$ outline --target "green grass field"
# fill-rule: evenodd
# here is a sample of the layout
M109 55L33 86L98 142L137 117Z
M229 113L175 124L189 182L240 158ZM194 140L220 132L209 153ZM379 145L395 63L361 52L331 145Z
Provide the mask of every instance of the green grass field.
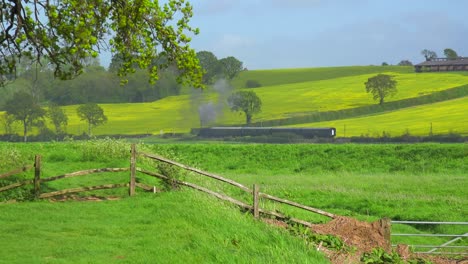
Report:
M301 240L288 235L286 231L269 227L211 198L189 191L142 196L116 201L92 202L40 202L16 204L0 204L0 231L2 235L0 242L0 263L192 263L329 263L320 253L310 249Z
M264 70L244 71L240 73L238 77L233 80L233 85L237 88L245 88L245 82L248 80L256 80L263 86L271 86L312 81L317 81L351 76L369 74L375 74L384 72L407 73L414 73L414 67L398 66L389 66L385 67L377 66L346 66L344 67L329 67L307 68L278 69L270 70Z
M462 135L468 135L468 97L464 97L459 99L451 100L438 103L407 108L399 110L373 115L356 118L344 119L332 121L293 125L292 127L333 127L337 128L337 136L340 137L361 136L361 135L373 137L383 136L384 131L387 135L394 136L399 136L408 132L412 135L429 135L432 126L432 135L455 133Z
M459 72L447 73L414 73L410 67L353 66L355 67L342 67L256 71L244 71L233 81L234 87L242 87L241 83L247 79L258 79L265 86L254 89L263 102L262 113L254 116L253 121L260 122L298 116L302 116L319 112L333 111L377 104L365 90L364 84L367 79L377 73L385 73L393 75L398 82L398 94L386 101L393 101L422 96L462 85L468 84L468 74ZM210 102L217 106L217 121L209 125L239 125L245 122L244 114L231 112L228 108L226 100L228 94L219 95L210 88L202 96L184 95L168 97L161 100L149 103L127 104L101 104L109 121L105 124L93 129L93 135L120 134L124 135L137 134L186 133L192 128L200 127L200 120L198 110L200 104ZM437 111L432 111L431 105L427 105L425 115L449 120L458 126L453 130L466 131L468 128L462 118L464 113L468 111L468 105L463 101L452 108L450 113L459 109L452 117ZM427 133L427 123L425 129L411 129L407 123L418 123L420 119L415 112L409 116L401 115L392 116L392 131L400 133L408 128L416 135L423 135ZM79 120L76 112L77 106L65 106L65 110L69 118L67 131L71 134L78 135L88 132L86 122ZM385 124L390 121L383 116L382 120L379 115L374 117L372 124L374 130L380 133L389 127ZM369 132L368 125L363 124L351 129L349 135L374 134ZM14 127L17 134L22 134L22 128L18 122ZM447 131L445 123L438 131ZM338 125L349 120L337 120Z
M283 262L286 258L301 263L310 258L310 264L323 261L300 242L277 230L268 228L241 213L235 208L201 194L183 188L180 192L144 196L140 190L137 197L99 203L85 202L52 203L48 202L29 202L0 205L0 231L5 234L0 242L0 254L7 263L34 263L39 262L52 263L123 262L147 262L151 258L161 261L192 262L204 258L212 262L245 262L245 258L263 262ZM337 214L370 221L383 217L399 220L464 221L467 215L466 186L468 182L468 157L465 144L325 145L202 144L160 144L154 145L138 144L138 149L176 159L183 163L227 177L248 186L260 184L261 191ZM45 143L0 143L0 156L11 158L0 160L1 171L17 167L27 160L32 163L34 154L43 154L43 178L78 170L106 167L129 167L128 143L115 140L100 140L85 142ZM50 190L128 181L128 172L111 174L104 173L60 180L43 187ZM188 173L179 176L186 181L196 183L249 202L251 197L237 189ZM313 222L324 222L324 218L289 207L262 201L261 206ZM455 233L466 232L456 227L424 227L420 229L404 225L394 228L398 232L435 232ZM118 195L126 198L127 189L91 192L97 195ZM3 198L11 199L16 195L26 195L29 189L2 193ZM155 180L139 174L138 181L150 184L158 184ZM17 179L30 179L33 173L23 173ZM155 167L140 159L138 166ZM420 238L406 243L423 243ZM432 242L440 244L445 240L437 239ZM185 251L181 255L173 256L181 250Z

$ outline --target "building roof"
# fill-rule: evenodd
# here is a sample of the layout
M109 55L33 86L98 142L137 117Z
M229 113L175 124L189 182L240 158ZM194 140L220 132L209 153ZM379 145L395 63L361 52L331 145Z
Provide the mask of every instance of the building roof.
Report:
M459 65L468 65L468 57L459 57L459 58L451 60L450 60L446 58L434 58L428 61L425 61L414 66L440 66Z

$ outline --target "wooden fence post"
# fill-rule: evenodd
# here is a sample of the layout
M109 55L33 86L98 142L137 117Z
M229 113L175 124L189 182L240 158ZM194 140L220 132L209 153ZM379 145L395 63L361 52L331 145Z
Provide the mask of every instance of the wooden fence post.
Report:
M259 186L256 184L254 184L253 187L253 210L254 218L259 218Z
M391 251L392 247L391 246L391 220L388 218L384 218L379 220L380 229L385 240L385 244L384 249L390 251Z
M135 194L135 186L136 168L136 148L135 144L132 144L131 146L131 150L130 169L130 176L129 191L129 195L132 196Z
M35 157L34 172L34 194L37 199L40 195L41 190L40 189L41 185L40 181L41 165L41 157L40 155L36 155Z

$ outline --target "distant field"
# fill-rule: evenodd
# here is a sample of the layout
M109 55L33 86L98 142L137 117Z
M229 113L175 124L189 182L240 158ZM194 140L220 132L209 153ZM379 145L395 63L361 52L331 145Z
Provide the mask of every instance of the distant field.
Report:
M462 98L433 104L407 108L395 111L363 117L305 124L298 124L291 127L335 127L337 130L337 137L359 136L364 135L373 137L377 136L381 136L384 131L392 136L398 136L408 132L412 135L428 135L430 131L431 122L433 135L442 134L455 133L463 135L468 135L468 97ZM346 134L344 132L346 126Z
M385 101L392 101L421 96L459 86L468 83L468 74L459 72L451 73L429 73L417 74L413 72L411 67L355 66L357 67L340 67L305 69L272 70L266 71L246 71L233 81L234 85L241 82L245 79L259 79L265 85L272 85L254 89L263 102L263 109L261 113L253 117L253 122L260 122L310 114L318 112L333 111L377 104L365 90L364 84L368 78L377 73L393 74L398 82L398 92L396 96ZM108 123L93 129L93 134L97 135L110 134L152 134L157 135L161 133L187 133L192 128L200 127L200 120L198 110L201 104L211 103L216 113L217 121L203 126L218 125L240 125L246 121L243 113L234 113L229 110L226 100L229 91L222 94L216 93L211 88L200 95L187 94L169 97L150 103L120 104L103 104L102 106L108 118ZM79 120L76 114L76 106L66 106L65 109L69 118L68 127L68 133L76 135L86 133L87 129L85 122ZM427 107L425 115L434 115L440 119L446 119L456 123L463 124L462 120L458 119L463 113L457 113L452 117L444 118L443 113L432 113L432 107ZM418 123L419 117L414 114L401 121ZM466 104L461 103L451 111L466 109ZM15 128L18 134L22 134L22 128L18 123ZM385 123L390 120L373 119L373 122ZM348 135L367 133L367 127L364 132L360 131ZM393 116L392 122L398 122L397 116Z
M263 86L270 86L295 83L323 80L345 77L359 75L380 73L384 72L407 73L414 73L414 67L410 66L388 66L384 67L378 66L347 66L343 67L329 67L307 68L280 69L266 70L243 71L237 78L232 81L235 88L245 88L245 82L248 80L256 80Z
M269 120L304 114L308 112L336 110L355 107L364 105L375 104L370 95L365 93L364 82L372 75L359 75L328 80L268 87L254 89L263 102L263 112L254 117L254 121ZM109 120L107 124L94 129L95 134L141 134L146 133L153 134L177 132L188 132L191 128L200 126L198 113L197 102L192 101L190 95L180 95L166 98L152 103L130 104L110 104L102 105ZM468 83L468 76L456 74L434 74L420 75L411 73L395 75L399 83L397 96L388 100L395 100L414 97ZM218 111L219 124L243 124L245 118L243 114L230 112L223 97L219 103L215 94L211 94L212 101L216 104L220 103L222 111ZM70 118L68 132L75 134L81 134L87 127L77 118L75 105L66 108Z
M366 93L364 84L371 75L357 75L359 76L346 77L320 81L291 84L260 88L254 90L261 98L264 104L262 113L258 115L256 119L268 120L280 117L286 117L303 114L309 112L320 111L320 112L358 107L372 104L376 104L371 95ZM449 74L431 73L422 75L413 73L405 74L387 73L394 75L398 83L397 87L398 91L397 95L386 100L387 101L392 101L424 95L434 92L443 90L468 83L468 76L457 74Z

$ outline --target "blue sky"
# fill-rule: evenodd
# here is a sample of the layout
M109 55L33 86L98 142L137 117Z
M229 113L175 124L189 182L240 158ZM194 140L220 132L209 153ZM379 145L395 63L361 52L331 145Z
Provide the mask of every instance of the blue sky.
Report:
M191 46L198 51L205 50L213 52L219 59L228 56L233 56L241 60L248 69L264 69L360 65L379 65L384 61L391 64L396 64L403 59L407 59L414 63L422 62L424 58L420 53L424 49L430 49L442 57L444 48L452 48L461 56L468 56L468 0L197 0L191 0L195 12L190 25L200 28L201 33L193 38ZM108 64L108 58L102 57L103 64Z

